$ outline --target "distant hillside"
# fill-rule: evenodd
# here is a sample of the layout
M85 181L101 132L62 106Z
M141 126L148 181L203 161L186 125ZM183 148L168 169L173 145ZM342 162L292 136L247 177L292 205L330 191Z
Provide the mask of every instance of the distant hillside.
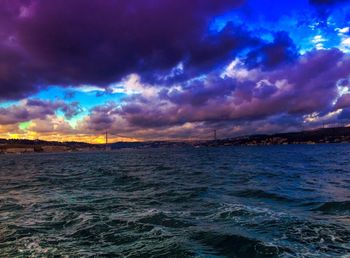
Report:
M161 141L154 141L152 142L119 142L111 144L111 149L115 149L134 148L142 149L147 148L152 148L171 147L191 147L192 145L191 143L181 142Z
M325 128L307 131L286 133L270 134L253 135L208 141L184 142L159 141L141 142L122 142L112 143L108 145L108 150L113 150L130 148L135 149L160 148L193 147L240 146L268 145L291 144L307 144L330 143L350 143L350 127L338 127L334 128ZM47 152L83 151L88 150L105 150L106 146L103 144L91 144L80 142L60 142L36 140L31 140L9 139L11 140L0 139L0 153Z
M328 143L350 143L350 127L337 127L333 128L325 128L314 130L297 132L270 134L252 135L218 140L189 142L168 142L164 141L146 142L135 142L131 143L127 142L120 142L111 144L111 149L135 148L139 149L148 148L173 147L197 147L218 146L253 145L267 145L290 144L305 144Z
M47 141L37 140L15 139L10 139L8 140L4 139L0 139L0 153L20 153L43 152L65 152L74 151L91 150L95 150L100 148L99 146L85 143L81 142L63 142Z
M0 145L14 145L12 144L19 145L31 145L36 146L40 145L53 146L60 146L79 147L89 147L94 145L82 142L66 142L48 141L38 140L18 139L0 139Z
M254 135L246 136L220 140L214 141L210 141L198 144L198 146L215 146L246 145L265 145L288 144L305 144L328 143L350 143L350 127L337 127L335 128L325 128L314 130L297 132L285 133L281 133L269 135L270 134Z

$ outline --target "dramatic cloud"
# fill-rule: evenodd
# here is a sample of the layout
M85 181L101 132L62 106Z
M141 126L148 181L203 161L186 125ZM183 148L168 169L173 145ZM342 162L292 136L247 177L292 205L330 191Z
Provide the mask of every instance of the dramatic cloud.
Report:
M303 127L313 128L325 122L350 120L350 64L349 1L333 0L268 1L252 0L82 0L3 0L0 10L0 137L11 136L11 132L24 137L35 137L40 134L61 139L79 137L85 140L100 135L107 130L117 139L161 139L206 138L214 128L220 128L221 135L226 137L245 133L297 130Z
M71 118L81 112L81 108L77 102L69 103L65 103L61 101L56 101L54 102L36 99L30 99L24 101L18 105L13 105L6 108L0 108L0 124L3 125L14 124L29 121L35 119L40 119L44 120L48 116L56 114L56 111L61 110L64 114L66 118Z
M279 65L295 61L299 55L297 48L292 40L286 32L279 32L274 35L274 41L271 43L262 46L252 51L248 54L246 62L251 66L255 66L259 65L264 67L268 69L274 68Z
M147 73L158 71L165 73L182 61L186 62L191 67L199 65L211 67L236 49L245 47L253 39L241 29L230 26L217 35L207 35L207 30L212 17L226 11L238 7L242 1L238 0L224 0L220 1L204 0L185 1L159 0L146 1L134 0L85 1L81 0L58 0L53 2L38 0L16 1L4 1L3 22L0 26L1 33L0 42L0 98L19 98L49 84L71 85L94 84L104 87L130 73Z
M295 62L284 65L277 69L271 70L249 69L242 63L236 60L227 69L224 75L210 74L204 79L199 79L180 85L159 89L157 94L148 96L136 94L126 99L122 106L110 104L94 108L86 122L85 128L98 131L107 130L118 132L124 132L132 130L151 129L158 128L162 130L174 126L182 126L190 123L194 123L216 124L223 122L229 122L243 124L247 121L251 122L264 120L281 124L286 123L302 126L304 115L315 113L325 114L335 109L346 107L348 103L348 95L344 95L338 100L337 104L333 105L338 96L339 82L350 76L350 58L337 49L314 51L301 57ZM285 116L291 117L286 121Z
M310 3L318 5L331 5L339 3L344 3L348 1L346 0L309 0L310 2Z

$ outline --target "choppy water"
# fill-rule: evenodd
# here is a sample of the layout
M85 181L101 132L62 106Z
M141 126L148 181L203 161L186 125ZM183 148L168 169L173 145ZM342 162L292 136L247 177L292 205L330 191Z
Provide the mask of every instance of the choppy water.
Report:
M45 154L31 155L0 155L0 257L94 256L105 257L310 257L349 257L350 251L350 145L319 145L311 146L292 146L213 148L194 149L182 148L176 149L124 150L106 153Z

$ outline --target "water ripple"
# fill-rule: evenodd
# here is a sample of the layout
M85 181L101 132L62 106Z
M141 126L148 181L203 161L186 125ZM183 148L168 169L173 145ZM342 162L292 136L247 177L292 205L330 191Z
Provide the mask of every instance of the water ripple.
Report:
M297 146L245 147L189 149L185 148L174 149L124 150L107 153L11 155L0 155L0 257L191 257L346 257L350 252L350 150L350 145L321 145L311 146L301 145Z

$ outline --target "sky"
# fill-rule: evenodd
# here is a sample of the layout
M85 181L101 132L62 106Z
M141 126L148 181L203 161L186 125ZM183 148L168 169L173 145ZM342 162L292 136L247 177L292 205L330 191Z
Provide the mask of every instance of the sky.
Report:
M188 140L211 140L215 129L219 138L233 137L248 134L286 132L317 128L325 125L350 125L350 1L340 0L298 0L290 1L268 0L84 0L0 0L0 138L16 138L103 143L106 130L111 141Z

